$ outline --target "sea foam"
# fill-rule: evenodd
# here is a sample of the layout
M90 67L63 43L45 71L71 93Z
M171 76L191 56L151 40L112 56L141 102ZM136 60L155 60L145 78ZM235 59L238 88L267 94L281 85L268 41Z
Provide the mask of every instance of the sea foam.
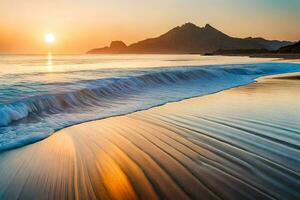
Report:
M257 78L263 76L300 71L300 65L287 63L260 63L256 64L222 65L191 67L178 67L143 69L120 72L112 76L89 80L78 80L65 82L51 83L35 83L30 87L24 83L0 88L2 90L0 94L3 99L0 104L0 151L24 145L41 139L50 135L55 131L62 128L87 121L119 115L150 108L155 106L196 96L205 95L234 87L251 83ZM101 72L95 70L85 71L85 74L101 74Z

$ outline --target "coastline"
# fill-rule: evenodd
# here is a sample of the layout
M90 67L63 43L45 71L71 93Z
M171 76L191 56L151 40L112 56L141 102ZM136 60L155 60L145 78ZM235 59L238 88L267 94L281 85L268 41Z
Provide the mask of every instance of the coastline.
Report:
M257 58L274 59L278 59L280 61L285 60L283 61L287 61L294 62L294 61L299 62L300 60L300 54L285 54L267 53L264 53L260 54L219 54L205 55L208 56L224 56L241 57Z
M72 199L76 198L89 199L101 198L106 199L151 199L166 198L195 199L200 198L209 199L227 199L239 197L248 198L299 198L300 195L295 184L299 176L299 161L296 156L299 151L296 138L299 127L297 123L299 107L297 100L300 96L297 92L300 82L291 77L300 76L297 74L274 76L282 78L267 77L258 79L256 83L227 90L214 94L193 98L171 103L126 115L88 122L63 129L42 141L21 148L0 153L0 199L21 199L39 198Z
M258 58L277 58L285 60L299 60L300 58L300 54L255 54L253 55L249 55L249 57Z
M251 60L255 63L247 64L249 59L243 58L239 65L232 61L238 61L242 58L215 58L204 59L205 62L210 61L215 63L227 61L234 64L223 64L205 65L185 67L169 67L143 70L127 73L126 70L120 71L126 75L120 77L116 72L116 79L112 74L107 78L99 78L98 72L95 74L93 70L83 72L95 79L70 82L70 85L74 84L73 89L69 89L69 85L55 81L50 84L38 84L36 88L43 88L48 90L49 94L45 94L38 91L19 101L18 93L12 93L9 87L5 88L9 95L3 96L5 102L1 108L1 114L0 126L2 126L0 142L0 151L19 147L43 139L56 131L69 126L93 120L122 115L146 109L164 104L168 102L174 102L193 97L202 96L253 82L256 78L268 75L295 72L299 71L299 65L294 63L286 62L275 62L257 63L259 59ZM74 73L75 77L83 78L78 71L79 74ZM40 73L31 75L40 79ZM108 69L99 73L112 73ZM27 84L25 80L24 86L28 85L30 88L31 80ZM55 84L58 89L51 93ZM27 96L21 90L19 94ZM46 73L42 75L48 76L53 74ZM176 84L176 90L172 89ZM4 78L4 82L8 80Z

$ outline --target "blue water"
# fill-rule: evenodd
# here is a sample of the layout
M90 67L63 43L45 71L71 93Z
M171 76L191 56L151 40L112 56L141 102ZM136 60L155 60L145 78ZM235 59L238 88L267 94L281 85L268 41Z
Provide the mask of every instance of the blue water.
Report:
M3 69L0 74L0 151L28 144L43 139L59 129L68 126L91 120L124 114L191 97L204 95L253 82L257 78L263 76L300 71L300 64L282 63L266 63L224 64L208 65L196 56L182 57L118 57L84 57L84 59L67 58L39 57L15 57L5 56L0 61L0 65Z

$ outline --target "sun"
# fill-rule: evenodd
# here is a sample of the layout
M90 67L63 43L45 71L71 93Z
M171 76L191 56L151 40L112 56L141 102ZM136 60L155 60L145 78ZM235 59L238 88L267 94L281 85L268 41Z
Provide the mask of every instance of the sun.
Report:
M44 41L48 44L51 44L55 42L55 35L52 33L46 33L44 37Z

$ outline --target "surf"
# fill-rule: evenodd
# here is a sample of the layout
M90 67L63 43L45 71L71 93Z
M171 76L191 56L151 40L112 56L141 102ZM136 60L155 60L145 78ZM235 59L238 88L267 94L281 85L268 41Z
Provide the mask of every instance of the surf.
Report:
M231 88L251 83L257 78L263 76L294 72L300 71L300 65L288 63L261 63L259 64L223 65L217 65L193 67L176 67L134 70L134 72L122 73L121 75L90 80L80 80L67 82L55 83L52 87L57 88L50 92L42 90L15 100L5 101L1 102L0 107L0 151L6 150L31 143L47 137L57 130L69 126L87 121L125 114L188 98L205 95ZM84 73L95 73L96 71L91 70ZM44 88L45 85L39 85L38 88ZM46 84L47 87L52 84Z

